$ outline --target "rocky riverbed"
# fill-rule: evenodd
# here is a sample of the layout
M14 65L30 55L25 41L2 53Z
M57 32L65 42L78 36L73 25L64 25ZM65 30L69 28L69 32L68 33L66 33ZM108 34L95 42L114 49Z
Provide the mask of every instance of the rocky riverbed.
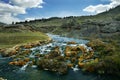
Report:
M95 70L96 69L92 66L87 66L93 64L95 64L99 62L99 59L97 55L92 48L86 45L89 41L87 40L81 40L72 38L62 37L58 35L54 35L48 34L47 35L52 38L52 42L48 41L43 42L39 42L39 45L35 46L31 45L27 45L19 47L15 47L15 50L17 50L9 53L10 54L4 55L2 53L2 56L10 56L8 57L1 57L1 66L0 75L3 77L8 78L8 80L39 80L37 79L44 80L81 80L79 79L86 80L102 80L99 75L95 75L88 73L90 72L94 72ZM20 77L23 77L23 79L16 79ZM48 76L48 78L47 79L43 78L45 77ZM28 76L31 76L31 78L28 78ZM5 67L2 66L4 63ZM16 52L15 53L15 54L12 53ZM14 77L17 76L17 78ZM103 73L102 71L101 73ZM74 79L73 77L74 75ZM42 44L43 43L45 44ZM2 60L3 59L5 60Z

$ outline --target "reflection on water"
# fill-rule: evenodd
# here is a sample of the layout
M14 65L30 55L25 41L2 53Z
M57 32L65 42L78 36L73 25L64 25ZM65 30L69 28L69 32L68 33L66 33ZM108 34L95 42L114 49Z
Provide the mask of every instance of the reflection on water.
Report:
M67 75L61 75L57 73L41 70L37 69L38 68L34 65L31 67L27 65L31 62L29 62L25 65L21 67L13 66L9 65L8 62L11 61L11 58L0 58L0 77L7 78L5 79L12 80L110 80L110 78L105 76L106 77L101 77L98 75L93 74L89 73L85 73L85 72L83 73L79 68L78 70L77 65L73 68L69 70ZM55 46L60 46L61 52L63 51L63 47L66 46L66 42L73 41L77 42L78 44L82 44L82 45L87 43L89 41L85 40L80 40L71 38L61 37L57 35L53 35L49 34L47 35L49 36L53 39L53 43L52 43L38 47L33 48L31 49L32 51L31 55L28 57L34 57L35 52L38 48L38 52L44 54L45 50L47 52L51 51L50 50L51 45L52 47ZM74 46L73 44L72 46Z

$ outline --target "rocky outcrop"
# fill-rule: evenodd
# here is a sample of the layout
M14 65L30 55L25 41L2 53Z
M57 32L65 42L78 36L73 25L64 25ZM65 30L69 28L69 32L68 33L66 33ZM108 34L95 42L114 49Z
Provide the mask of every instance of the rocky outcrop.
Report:
M29 43L25 44L17 45L12 48L0 49L0 54L4 57L8 57L21 53L22 50L25 49L29 49L27 50L23 53L28 54L30 53L30 49L29 51L30 48L35 47L46 44L52 41L51 40L50 38L49 40L41 41L37 41L33 43Z
M45 57L47 59L51 59L56 58L60 56L61 56L61 54L60 50L58 46L54 47L55 48L51 51L49 52L51 53L46 54Z
M58 72L60 74L66 74L68 69L67 64L66 64L63 56L61 56L61 54L60 50L58 46L54 47L52 51L44 56L41 60L41 57L40 60L38 60L36 64L37 64L38 68L51 71L56 72Z
M22 59L18 60L16 60L8 63L11 65L22 66L26 64L26 63L30 61L30 59L29 58L25 58L25 59L20 60Z
M59 61L55 59L41 59L43 60L39 60L37 64L39 69L40 67L42 69L51 71L60 73L61 74L66 74L68 69L68 68L65 62Z

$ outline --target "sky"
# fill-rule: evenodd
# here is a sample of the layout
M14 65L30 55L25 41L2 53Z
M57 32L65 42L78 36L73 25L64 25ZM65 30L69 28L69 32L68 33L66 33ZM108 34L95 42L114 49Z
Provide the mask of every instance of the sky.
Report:
M119 5L120 5L120 0L0 0L0 22L7 23L7 24L11 24L13 22L18 22L26 20L31 20L44 18L55 17L60 17L75 16L92 15L100 13L115 7Z

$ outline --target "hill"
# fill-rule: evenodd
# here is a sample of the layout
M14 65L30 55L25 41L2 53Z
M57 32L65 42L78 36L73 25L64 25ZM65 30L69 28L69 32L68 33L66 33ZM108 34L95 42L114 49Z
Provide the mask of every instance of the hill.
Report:
M21 25L3 25L5 26L1 26L0 29L0 49L3 48L10 48L14 46L19 45L30 43L36 43L37 41L41 41L48 40L49 39L47 35L43 33L37 31L33 31L35 30L33 29L29 26Z
M61 18L57 17L53 17L48 19L40 19L28 21L22 22L17 22L16 24L30 25L33 28L39 31L47 33L51 33L58 34L64 36L79 38L96 38L109 39L107 38L112 39L114 39L118 41L120 39L119 34L120 36L120 6L118 6L114 8L109 10L109 11L104 12L96 15L86 16L73 16Z

